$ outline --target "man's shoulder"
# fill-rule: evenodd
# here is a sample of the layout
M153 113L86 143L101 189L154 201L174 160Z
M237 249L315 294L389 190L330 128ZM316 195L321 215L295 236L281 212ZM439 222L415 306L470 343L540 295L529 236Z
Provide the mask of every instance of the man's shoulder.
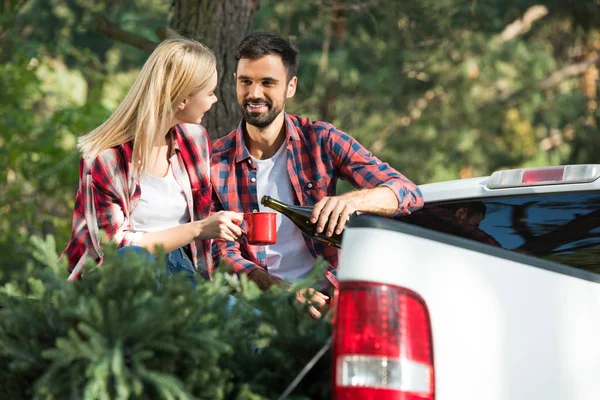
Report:
M337 131L336 127L332 123L324 121L317 120L313 120L308 117L305 117L294 114L288 114L289 121L297 130L301 132L305 135L323 135L328 133L331 131Z
M235 143L235 139L237 130L232 130L231 132L224 136L213 140L212 143L213 151L220 151L227 150L232 147L232 145Z
M214 162L223 158L227 158L231 151L235 151L234 147L236 142L236 130L233 130L228 134L222 137L216 139L212 141L212 158Z

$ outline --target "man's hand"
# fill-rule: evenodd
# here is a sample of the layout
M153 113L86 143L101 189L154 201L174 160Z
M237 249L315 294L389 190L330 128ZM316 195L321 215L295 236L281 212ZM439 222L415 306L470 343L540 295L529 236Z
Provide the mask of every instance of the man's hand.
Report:
M327 237L331 237L333 233L340 234L344 228L349 216L357 211L356 205L353 199L343 196L336 196L332 197L325 197L315 204L310 222L317 224L317 232L320 233L324 231Z
M312 213L311 222L317 224L317 233L325 232L325 236L330 237L333 233L340 234L344 228L349 216L358 211L388 216L393 215L398 211L399 201L394 191L391 187L385 185L373 188L351 191L339 196L324 197L320 201L316 203Z
M311 288L307 289L303 289L295 293L298 303L303 304L307 302L307 301L311 303L308 309L310 316L314 319L319 319L322 315L320 311L325 305L329 299L329 297L322 293Z
M314 289L310 288L308 289L303 289L297 292L296 293L296 298L299 304L305 304L308 300L311 304L308 310L311 317L318 320L321 316L320 310L329 300L328 296ZM279 278L259 268L252 271L248 274L248 278L256 283L259 288L264 291L268 290L272 285L280 285L284 282Z

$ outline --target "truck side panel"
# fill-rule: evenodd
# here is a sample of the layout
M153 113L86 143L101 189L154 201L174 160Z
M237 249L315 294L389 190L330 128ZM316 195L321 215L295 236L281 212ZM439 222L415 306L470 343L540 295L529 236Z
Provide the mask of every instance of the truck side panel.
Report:
M420 228L397 223L399 229L389 230L373 227L353 227L346 230L338 277L340 281L362 281L383 283L412 289L424 298L430 311L434 348L436 400L467 400L596 399L600 390L600 336L600 285L594 275L578 277L562 273L563 266L543 261ZM549 268L540 267L540 263L547 263Z

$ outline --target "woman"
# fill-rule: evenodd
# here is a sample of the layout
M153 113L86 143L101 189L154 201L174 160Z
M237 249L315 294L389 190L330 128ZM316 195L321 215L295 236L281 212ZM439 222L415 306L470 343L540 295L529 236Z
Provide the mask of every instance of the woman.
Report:
M210 277L213 262L210 253L211 239L220 238L234 242L241 234L242 214L227 211L209 215L212 191L210 184L210 142L206 130L199 124L203 116L217 100L214 94L217 82L216 61L211 51L200 43L185 39L170 39L161 43L151 54L126 97L107 121L78 141L78 148L82 154L80 165L80 182L75 201L71 240L64 252L69 260L70 280L78 277L87 257L102 263L99 231L104 230L108 239L115 240L119 247L140 246L153 253L158 246L166 250L169 270L182 269L197 271L206 278Z

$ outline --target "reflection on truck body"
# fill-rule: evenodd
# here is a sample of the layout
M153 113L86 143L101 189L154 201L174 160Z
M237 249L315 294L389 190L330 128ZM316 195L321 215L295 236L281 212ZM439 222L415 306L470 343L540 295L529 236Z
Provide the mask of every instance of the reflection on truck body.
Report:
M453 215L447 205L452 203L426 205L423 209L409 216L399 217L402 221L458 236L557 262L600 274L600 194L589 192L568 192L559 194L540 194L472 200L484 202L487 211L479 227L471 226Z

